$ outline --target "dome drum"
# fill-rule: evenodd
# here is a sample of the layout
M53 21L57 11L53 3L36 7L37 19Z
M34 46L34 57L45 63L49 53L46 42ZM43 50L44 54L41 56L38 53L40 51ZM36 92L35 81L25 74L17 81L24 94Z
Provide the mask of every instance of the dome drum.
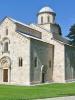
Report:
M55 19L56 13L53 11L54 10L49 7L44 7L38 12L37 16L38 14L38 24L45 25L43 24L48 24L53 23L51 24L55 23Z

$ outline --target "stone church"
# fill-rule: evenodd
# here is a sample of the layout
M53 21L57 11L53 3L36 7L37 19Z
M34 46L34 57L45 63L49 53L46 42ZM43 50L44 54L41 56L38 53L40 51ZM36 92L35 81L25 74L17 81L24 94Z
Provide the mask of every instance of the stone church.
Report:
M60 29L61 30L60 26L57 24L55 20L56 14L50 7L43 7L37 14L37 23L28 25L15 20L9 17L5 17L0 23L0 84L14 84L27 85L43 83L49 83L54 82L61 83L70 82L75 80L75 46L70 43L70 41L63 37L62 37L61 33Z

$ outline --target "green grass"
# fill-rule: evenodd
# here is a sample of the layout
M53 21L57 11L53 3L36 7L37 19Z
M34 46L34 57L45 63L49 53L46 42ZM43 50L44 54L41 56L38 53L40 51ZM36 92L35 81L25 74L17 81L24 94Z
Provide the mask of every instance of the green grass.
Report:
M14 86L10 85L12 86L8 85L0 85L0 100L30 100L42 98L47 98L52 97L50 98L55 97L66 96L70 96L75 95L75 83L70 83L66 84L49 84L36 86L32 86L26 87L28 86Z

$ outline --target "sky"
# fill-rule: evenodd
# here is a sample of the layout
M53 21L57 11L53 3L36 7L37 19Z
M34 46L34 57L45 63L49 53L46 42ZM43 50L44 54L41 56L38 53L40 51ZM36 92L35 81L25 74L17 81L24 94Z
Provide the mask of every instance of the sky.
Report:
M6 16L12 17L12 18L27 24L34 23L38 22L37 21L37 16L36 16L40 9L45 6L50 6L56 13L56 23L58 23L61 27L63 35L64 36L66 36L69 32L69 30L72 24L73 25L75 22L75 0L0 0L0 20L1 20Z

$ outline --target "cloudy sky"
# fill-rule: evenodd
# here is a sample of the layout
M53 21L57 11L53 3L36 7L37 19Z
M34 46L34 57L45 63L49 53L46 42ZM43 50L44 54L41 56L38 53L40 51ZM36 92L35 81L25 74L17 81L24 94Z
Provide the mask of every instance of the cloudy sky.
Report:
M45 6L49 6L55 11L57 15L56 18L56 22L59 23L62 29L63 35L65 36L69 33L69 29L71 25L75 23L75 0L0 0L0 20L6 16L9 16L13 18L22 22L26 23L30 24L28 23L34 23L32 22L36 23L37 21L37 16L36 16L38 12L41 8Z

